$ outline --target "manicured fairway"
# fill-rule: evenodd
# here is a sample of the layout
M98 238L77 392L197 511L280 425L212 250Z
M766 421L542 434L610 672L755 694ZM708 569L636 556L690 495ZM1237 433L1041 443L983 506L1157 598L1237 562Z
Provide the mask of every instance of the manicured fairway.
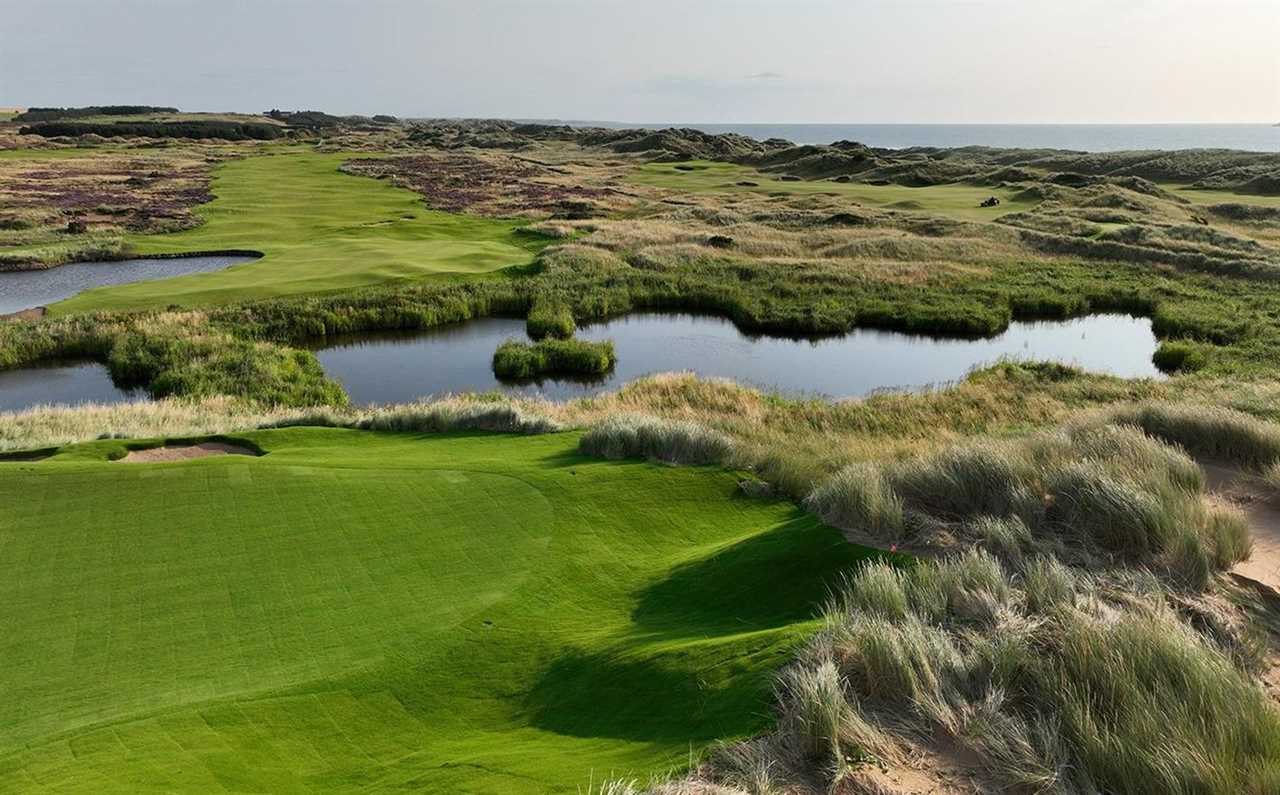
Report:
M573 434L545 436L388 434L313 428L254 433L245 437L269 452L261 458L225 457L164 464L106 462L118 442L93 443L38 463L0 462L0 769L0 792L196 791L281 792L415 789L430 792L575 792L611 773L641 776L687 762L689 753L716 738L755 732L766 723L770 673L814 626L811 615L835 577L867 554L788 503L745 498L728 472L582 459Z
M926 211L973 220L992 220L1003 214L1034 208L1038 201L1014 199L1016 191L957 183L923 187L907 187L899 185L872 185L858 182L838 183L828 180L782 181L777 175L761 172L749 167L734 164L706 161L691 161L683 163L648 163L633 172L630 179L636 183L691 192L727 192L805 194L825 194L849 199L877 208ZM991 208L978 207L983 200L993 194L1001 199L1001 205ZM751 181L754 185L740 185Z
M1244 193L1224 190L1205 190L1182 185L1164 185L1163 187L1174 190L1177 194L1197 204L1209 204L1230 203L1252 205L1268 207L1280 207L1280 196Z
M227 163L216 169L211 188L217 198L197 211L206 222L197 228L179 233L130 237L126 242L139 254L166 254L218 250L252 250L266 253L263 259L220 272L90 290L49 308L53 314L111 309L206 305L305 293L328 292L447 274L478 274L530 261L535 246L514 233L517 222L464 216L429 210L414 193L377 180L339 173L338 166L353 155L290 151L284 153L247 157Z

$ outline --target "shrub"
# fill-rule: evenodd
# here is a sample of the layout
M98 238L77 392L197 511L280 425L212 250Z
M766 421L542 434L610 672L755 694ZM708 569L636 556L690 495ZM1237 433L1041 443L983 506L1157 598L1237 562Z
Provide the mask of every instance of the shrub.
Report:
M526 323L526 332L532 339L539 340L549 337L565 339L572 337L576 329L575 321L571 310L567 305L549 302L537 302L530 311Z
M1162 371L1167 373L1184 372L1192 372L1202 369L1207 363L1207 358L1202 348L1186 341L1163 341L1153 355L1152 359L1154 364Z
M580 440L579 450L582 454L614 460L628 458L654 459L674 463L697 465L724 462L732 452L732 443L726 435L693 423L659 419L645 415L620 414L611 416L589 429Z
M128 122L106 123L74 122L44 122L22 127L18 133L25 135L36 135L45 137L78 136L91 134L107 137L148 137L161 138L247 140L273 140L281 137L282 131L277 125L262 123L250 123L219 121L182 121L178 122Z
M494 353L492 365L494 372L499 378L513 380L529 380L552 375L572 375L595 376L606 374L615 366L616 358L611 341L594 342L575 340L545 339L534 344L510 340L501 344Z
M31 122L99 116L115 116L178 113L178 108L163 106L129 105L114 105L112 106L93 106L65 108L55 107L32 107L21 113L14 116L14 121Z

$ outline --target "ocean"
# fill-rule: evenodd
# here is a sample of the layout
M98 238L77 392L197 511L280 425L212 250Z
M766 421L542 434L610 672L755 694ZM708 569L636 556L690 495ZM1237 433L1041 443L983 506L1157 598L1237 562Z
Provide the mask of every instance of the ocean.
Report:
M639 128L690 127L714 134L732 132L760 139L783 138L798 144L825 144L840 140L856 141L873 147L896 148L919 146L943 147L980 146L1011 148L1048 148L1085 151L1158 150L1216 148L1263 152L1280 152L1280 126L1256 124L891 124L636 124L605 122L566 122L575 126L598 126L618 128Z

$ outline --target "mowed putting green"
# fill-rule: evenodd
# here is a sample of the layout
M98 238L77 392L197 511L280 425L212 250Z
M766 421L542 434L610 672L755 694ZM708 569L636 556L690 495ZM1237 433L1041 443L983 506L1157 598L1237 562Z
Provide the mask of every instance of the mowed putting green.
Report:
M214 171L211 188L217 198L196 210L205 222L199 227L177 233L128 237L127 244L138 255L245 250L264 252L262 259L216 272L92 289L50 307L52 315L101 310L210 305L308 293L323 293L444 275L469 276L529 262L539 245L515 233L519 222L457 215L427 209L417 194L382 181L338 172L341 163L354 155L285 150L277 154L249 156L223 164Z
M0 693L0 790L25 792L184 791L288 792L415 789L434 793L577 792L609 775L644 776L688 763L689 754L716 739L755 732L767 725L771 674L816 626L812 616L834 580L868 554L787 502L743 497L731 472L600 461L576 456L576 433L526 437L492 434L423 435L299 428L244 435L268 453L148 465L107 461L120 442L93 442L36 463L0 462Z
M858 203L882 209L931 212L971 220L992 220L1006 213L1032 209L1038 200L1017 198L1016 190L954 183L922 187L908 187L900 185L874 185L856 182L840 183L829 180L781 180L778 175L735 164L707 161L691 161L678 163L648 163L631 173L630 179L635 183L663 188L693 192L785 194L792 195L824 195L850 199ZM980 207L981 201L993 195L1001 199L1000 206L986 208Z

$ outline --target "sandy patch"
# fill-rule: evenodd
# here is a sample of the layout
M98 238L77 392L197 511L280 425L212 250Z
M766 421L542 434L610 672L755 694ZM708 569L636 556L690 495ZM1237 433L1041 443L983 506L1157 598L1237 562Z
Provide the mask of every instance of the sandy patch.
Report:
M231 455L257 456L256 452L243 446L221 442L211 441L190 445L182 445L168 446L138 450L131 450L121 461L128 463L151 463L180 461L214 456Z
M854 773L843 782L843 788L836 788L836 792L865 793L879 795L977 795L999 791L998 784L983 772L975 758L960 760L955 753L941 753L934 749L917 748L912 751L913 758L901 763L889 764L882 768L868 766Z
M45 307L34 307L7 314L0 314L0 321L18 321L37 320L43 318L46 312Z
M1250 558L1234 567L1234 572L1280 591L1280 506L1269 500L1252 475L1227 466L1205 463L1201 465L1205 473L1208 490L1213 494L1235 505L1243 511L1247 517L1253 541L1253 549Z

